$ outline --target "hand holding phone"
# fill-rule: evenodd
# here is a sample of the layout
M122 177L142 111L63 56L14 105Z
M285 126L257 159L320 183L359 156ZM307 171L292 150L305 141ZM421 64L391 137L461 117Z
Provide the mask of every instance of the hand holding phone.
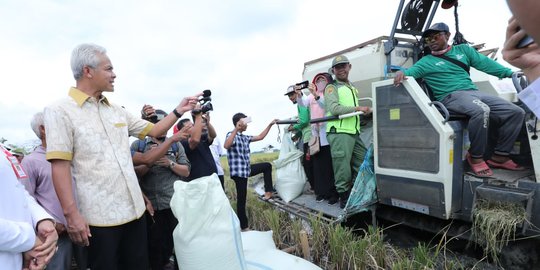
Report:
M249 117L246 117L239 120L242 121L243 124L247 124L251 122L251 120L252 122L251 117L247 116Z
M519 48L523 48L528 46L533 43L534 43L534 40L528 35L527 35L519 41L516 47Z

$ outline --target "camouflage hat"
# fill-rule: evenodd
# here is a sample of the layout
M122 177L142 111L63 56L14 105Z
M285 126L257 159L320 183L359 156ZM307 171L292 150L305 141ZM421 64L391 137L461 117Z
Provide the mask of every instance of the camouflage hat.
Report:
M339 64L345 63L349 63L349 61L347 57L343 55L339 55L335 57L332 62L332 68Z

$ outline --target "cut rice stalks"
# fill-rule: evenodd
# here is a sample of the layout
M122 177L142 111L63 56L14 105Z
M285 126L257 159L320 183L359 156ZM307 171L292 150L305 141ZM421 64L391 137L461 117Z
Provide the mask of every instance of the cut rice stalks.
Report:
M503 247L507 245L509 241L514 240L517 227L522 225L526 220L526 211L523 205L507 202L479 200L473 210L473 219L472 236L475 242L483 246L485 255L489 256L496 261Z

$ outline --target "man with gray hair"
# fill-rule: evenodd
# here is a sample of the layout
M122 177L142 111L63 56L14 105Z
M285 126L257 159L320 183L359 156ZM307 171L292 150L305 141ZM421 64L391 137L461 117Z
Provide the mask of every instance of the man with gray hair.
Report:
M38 112L33 117L31 121L31 127L35 134L41 141L41 145L37 146L34 151L23 159L22 164L28 174L28 178L24 178L20 180L30 195L35 198L38 203L55 219L56 231L58 235L58 250L47 266L51 269L67 270L71 269L72 248L72 244L66 232L66 221L59 201L53 186L51 171L51 164L45 158L46 149L47 145L43 120L43 112Z
M113 92L116 75L113 71L113 66L103 47L93 44L81 44L72 51L71 66L77 86L71 88L67 97L45 108L45 120L47 143L47 159L51 161L53 182L67 222L67 231L72 241L80 245L88 246L90 267L94 270L107 269L135 269L148 270L148 265L145 208L143 197L133 166L128 136L135 136L142 140L147 135L156 137L164 133L186 112L192 110L201 94L184 98L173 111L155 125L129 113L124 108L110 102L102 93ZM75 180L75 195L72 190L72 175ZM78 202L74 201L77 194Z

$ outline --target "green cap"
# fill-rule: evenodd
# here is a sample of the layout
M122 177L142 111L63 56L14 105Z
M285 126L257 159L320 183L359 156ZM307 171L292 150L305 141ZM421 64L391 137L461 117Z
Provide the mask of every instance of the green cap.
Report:
M343 55L339 55L335 57L332 62L332 68L339 64L345 63L349 63L349 61L347 57Z

